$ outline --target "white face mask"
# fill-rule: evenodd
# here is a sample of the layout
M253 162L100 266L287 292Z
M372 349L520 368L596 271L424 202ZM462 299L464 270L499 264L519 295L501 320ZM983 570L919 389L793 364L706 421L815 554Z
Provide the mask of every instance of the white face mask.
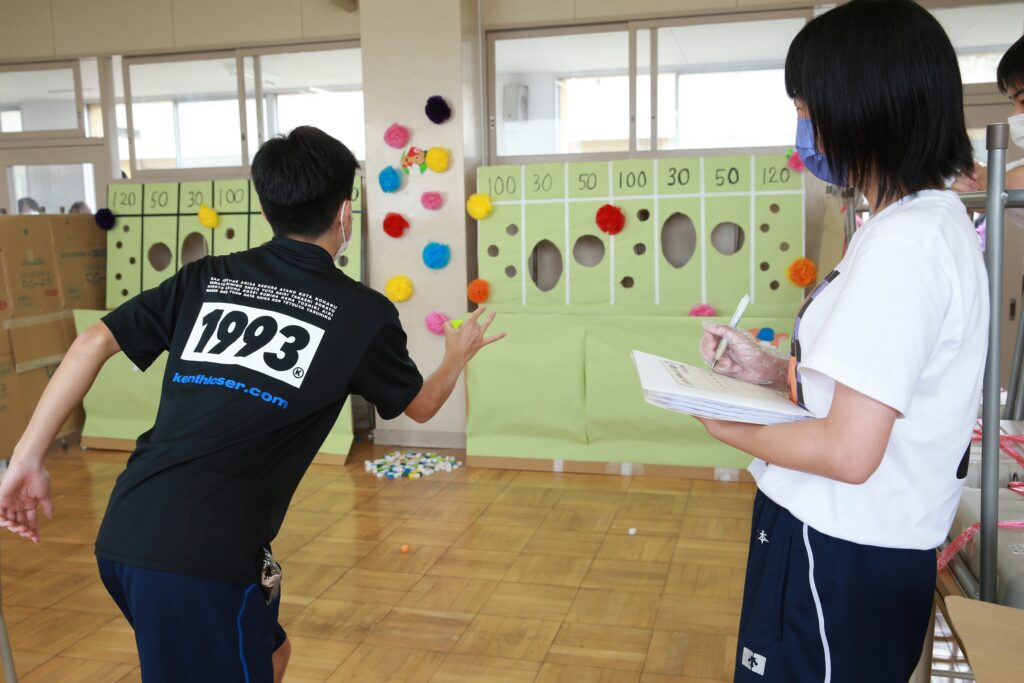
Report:
M351 239L345 237L344 215L344 207L343 205L342 212L340 219L343 241L334 256L334 261L338 261L347 249L351 242ZM351 231L352 227L350 224L349 229ZM351 235L351 232L348 234Z
M1007 119L1010 131L1010 136L1014 143L1019 148L1024 149L1024 113L1011 116Z

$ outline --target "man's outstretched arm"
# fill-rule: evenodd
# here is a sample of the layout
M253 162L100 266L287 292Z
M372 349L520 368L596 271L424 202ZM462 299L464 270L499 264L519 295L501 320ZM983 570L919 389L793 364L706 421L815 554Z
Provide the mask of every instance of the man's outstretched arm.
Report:
M50 497L49 475L45 468L45 457L61 426L91 387L104 363L121 349L106 325L101 322L89 328L76 338L43 393L25 431L15 447L9 466L0 483L0 526L35 542L39 540L36 511L39 506L48 517L52 516L52 504Z

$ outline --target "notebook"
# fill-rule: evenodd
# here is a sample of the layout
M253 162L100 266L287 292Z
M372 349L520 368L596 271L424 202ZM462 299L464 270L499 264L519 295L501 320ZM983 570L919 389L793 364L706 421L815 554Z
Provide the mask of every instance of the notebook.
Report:
M752 384L717 374L707 368L689 365L639 351L633 351L632 355L641 383L645 400L652 405L677 412L708 418L765 425L813 419L813 415L770 388Z

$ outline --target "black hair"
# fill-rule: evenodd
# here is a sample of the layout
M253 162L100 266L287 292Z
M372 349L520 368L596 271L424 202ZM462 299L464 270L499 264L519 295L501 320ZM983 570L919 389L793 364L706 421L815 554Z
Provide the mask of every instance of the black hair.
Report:
M355 173L359 165L354 155L344 144L315 127L301 126L293 130L287 135L280 135L264 143L253 158L251 171L254 186L267 219L276 235L292 235L313 238L323 235L331 226L343 202L351 198Z
M20 214L28 211L40 212L40 207L37 201L30 197L27 196L17 199L17 207Z
M1015 42L1004 54L998 63L997 72L997 84L1002 93L1012 94L1011 89L1020 88L1024 83L1024 36Z
M930 13L911 0L852 0L813 19L798 33L789 48L785 68L785 83L789 97L802 99L813 124L819 149L827 156L833 176L848 177L850 184L863 188L867 182L877 182L880 200L894 200L905 194L943 186L946 180L973 167L972 147L965 128L961 77L956 54L944 29Z

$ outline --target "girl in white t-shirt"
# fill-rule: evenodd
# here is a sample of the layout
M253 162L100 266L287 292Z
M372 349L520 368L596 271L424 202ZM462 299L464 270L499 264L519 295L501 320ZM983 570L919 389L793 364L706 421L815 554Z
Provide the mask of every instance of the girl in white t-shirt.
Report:
M966 475L966 453L977 413L987 346L988 307L986 274L974 228L956 195L942 189L944 180L972 167L971 147L964 125L961 83L956 55L943 28L926 10L908 0L854 0L811 20L792 42L786 62L786 86L798 112L797 148L809 171L829 182L855 185L870 200L873 217L857 232L840 264L822 280L797 314L790 362L766 353L749 335L722 325L708 325L700 350L707 361L722 337L729 343L716 372L784 389L819 419L768 427L702 419L710 435L756 457L749 469L758 483L736 660L735 681L906 683L918 660L929 621L936 570L935 548L946 538Z

